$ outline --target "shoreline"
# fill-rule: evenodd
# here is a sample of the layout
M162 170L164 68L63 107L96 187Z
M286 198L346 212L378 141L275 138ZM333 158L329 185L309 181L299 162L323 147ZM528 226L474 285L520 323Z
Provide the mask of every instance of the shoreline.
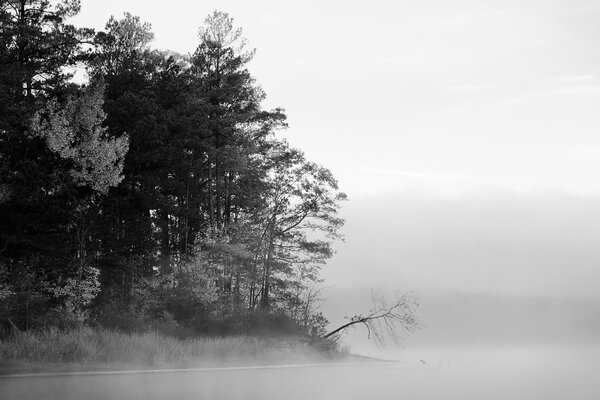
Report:
M24 333L12 336L0 341L0 375L47 373L69 373L73 372L178 369L226 367L237 367L278 364L297 364L334 361L348 357L348 353L331 342L311 342L310 338L295 336L281 337L245 336L199 337L184 339L168 336L155 331L131 334L107 330L84 327L69 331L48 330Z
M239 362L212 363L208 362L205 364L201 363L195 366L176 368L145 368L139 365L102 365L80 366L63 364L61 369L58 365L52 365L59 368L35 368L34 371L28 368L0 371L0 379L19 378L51 377L58 376L81 376L133 374L178 373L203 372L226 371L264 369L321 367L345 365L374 364L397 363L402 361L381 359L355 354L350 354L335 360L324 360L320 362L298 362L294 363L284 362L280 363L274 362Z
M114 369L104 370L100 368L96 369L88 369L77 371L70 370L58 371L34 372L8 372L0 371L0 379L19 378L51 377L60 376L84 376L107 375L145 374L168 373L212 372L219 371L251 370L258 369L301 368L334 366L345 365L377 364L396 363L401 362L396 360L386 360L369 357L356 354L352 354L348 356L335 361L330 361L306 363L296 363L292 364L284 363L279 364L275 363L264 364L256 363L249 364L239 363L231 363L232 365L208 366L181 368L163 368L155 369L147 368L125 369Z

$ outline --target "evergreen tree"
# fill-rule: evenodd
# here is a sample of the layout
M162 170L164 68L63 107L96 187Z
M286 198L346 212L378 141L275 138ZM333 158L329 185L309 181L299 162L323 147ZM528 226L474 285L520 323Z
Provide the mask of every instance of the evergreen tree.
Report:
M108 135L115 136L124 131L130 138L129 149L124 159L123 180L103 198L100 207L100 222L94 229L95 245L99 258L103 288L101 305L113 301L130 302L132 293L141 278L153 275L158 248L156 242L157 237L153 223L155 216L153 212L157 207L157 172L163 169L164 159L158 155L163 149L168 133L159 119L161 109L153 92L152 76L158 72L161 57L150 50L149 45L153 37L150 24L141 22L139 18L126 13L121 21L111 17L106 26L106 31L97 33L94 40L95 48L91 58L89 73L95 79L103 79L106 84L104 110L107 115L106 123Z
M85 90L70 82L71 74L64 72L83 58L81 44L89 35L89 30L75 28L64 21L79 10L78 1L65 1L52 5L49 1L37 0L8 1L0 3L2 26L0 38L0 185L2 196L0 203L0 260L6 273L4 278L14 294L1 310L12 315L21 326L27 327L31 321L48 310L62 307L66 303L84 305L86 301L71 301L60 294L63 286L85 281L94 274L88 254L90 211L102 193L119 182L123 156L127 149L126 138L107 138L101 125L103 120L101 84ZM79 312L71 307L67 312Z

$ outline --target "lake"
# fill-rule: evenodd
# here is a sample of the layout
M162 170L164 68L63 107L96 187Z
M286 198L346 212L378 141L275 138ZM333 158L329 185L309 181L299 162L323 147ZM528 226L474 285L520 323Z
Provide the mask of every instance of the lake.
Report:
M396 354L400 360L396 362L362 362L301 366L290 366L242 369L223 369L183 372L5 378L0 379L0 396L3 400L54 399L58 400L101 399L144 399L159 400L209 399L214 400L239 399L258 400L279 399L436 399L535 400L596 400L600 398L600 346L522 346L464 347L411 349Z

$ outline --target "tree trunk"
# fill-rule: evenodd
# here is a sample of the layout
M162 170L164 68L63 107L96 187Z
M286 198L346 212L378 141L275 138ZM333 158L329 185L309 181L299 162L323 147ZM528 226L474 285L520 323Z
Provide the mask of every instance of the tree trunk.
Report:
M231 218L232 196L233 174L230 172L228 172L228 176L226 190L225 216L225 222L226 226L229 226L231 222Z
M212 164L212 160L209 154L208 161L208 191L209 213L209 221L211 233L215 233L215 222L214 218L215 214L214 199L213 187Z
M162 210L158 213L160 214L161 238L161 267L162 273L167 273L171 271L170 258L170 245L169 222L169 215L166 210Z
M275 237L274 236L274 222L270 228L269 236L269 241L267 255L265 262L263 278L263 284L261 294L260 305L263 310L270 310L270 288L271 266L273 258L274 244Z
M332 331L323 336L324 338L328 338L348 328L353 325L361 323L366 323L371 318L363 318L361 319L352 321L343 325Z
M222 173L220 151L219 147L217 147L216 152L215 175L215 187L216 191L215 195L216 201L216 227L219 233L222 228L222 190L221 177ZM216 145L219 146L219 144Z

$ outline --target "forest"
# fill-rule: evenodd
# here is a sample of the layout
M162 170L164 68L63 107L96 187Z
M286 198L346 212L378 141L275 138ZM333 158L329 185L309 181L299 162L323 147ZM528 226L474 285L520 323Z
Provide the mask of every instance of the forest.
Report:
M190 55L152 49L153 33L150 24L129 13L109 19L103 31L72 26L68 20L80 11L79 0L2 0L0 8L0 326L4 332L45 328L70 329L87 326L130 332L153 330L176 334L209 335L300 332L323 337L328 320L319 312L320 269L333 254L333 243L341 239L339 209L346 197L329 170L307 159L301 150L292 147L278 133L287 127L284 109L263 110L264 93L247 68L255 53L229 14L216 11L200 22L197 48Z

